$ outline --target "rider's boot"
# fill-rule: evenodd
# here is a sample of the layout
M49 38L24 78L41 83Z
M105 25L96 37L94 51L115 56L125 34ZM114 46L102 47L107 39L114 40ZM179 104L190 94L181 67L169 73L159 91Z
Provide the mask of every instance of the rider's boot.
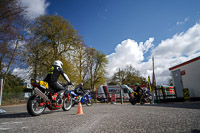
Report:
M78 98L78 102L80 102L82 97L82 96L79 95Z
M58 96L57 95L59 94L55 93L52 95L52 100L55 101L56 101Z

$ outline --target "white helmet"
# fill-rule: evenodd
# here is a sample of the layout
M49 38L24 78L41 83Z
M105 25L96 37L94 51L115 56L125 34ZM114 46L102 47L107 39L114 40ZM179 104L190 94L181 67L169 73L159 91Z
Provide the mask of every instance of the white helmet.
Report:
M58 66L62 68L63 64L60 60L56 60L54 63L54 65Z

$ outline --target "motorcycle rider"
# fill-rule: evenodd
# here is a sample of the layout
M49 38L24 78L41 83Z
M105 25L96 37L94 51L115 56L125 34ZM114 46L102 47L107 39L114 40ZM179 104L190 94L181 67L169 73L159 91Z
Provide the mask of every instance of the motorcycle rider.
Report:
M136 87L135 93L136 91L137 93L137 98L139 98L140 100L141 94L143 94L143 90L142 89L139 85L139 83L136 83L135 87Z
M79 95L83 96L85 93L83 86L85 84L81 83L78 85L77 85L74 91L77 95Z
M64 72L62 68L63 64L60 60L56 60L53 65L49 70L48 74L44 80L44 81L48 82L49 86L53 89L57 91L55 92L58 92L58 96L55 96L55 99L52 100L56 100L56 97L59 97L60 93L59 92L63 91L61 90L65 90L65 89L61 84L57 82L60 75L62 75L64 79L68 82L69 86L71 84L72 86L72 82L71 82L68 77Z
M81 83L75 87L74 92L75 94L79 95L78 99L79 103L81 99L85 93L83 86L85 84Z

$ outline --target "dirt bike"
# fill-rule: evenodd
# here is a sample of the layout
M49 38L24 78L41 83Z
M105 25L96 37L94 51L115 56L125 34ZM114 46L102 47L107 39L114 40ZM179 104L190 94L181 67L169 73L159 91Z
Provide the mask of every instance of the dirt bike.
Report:
M74 106L80 102L82 103L80 104L86 104L88 106L92 106L93 104L93 103L90 91L88 91L82 96L78 95L75 93L73 92L75 91L70 91L70 93L72 97L73 101L72 99L73 105L71 106Z
M71 109L72 105L72 99L70 94L68 90L70 86L71 85L65 84L63 84L64 90L57 92L51 88L49 87L47 82L31 79L31 84L33 87L33 92L34 94L28 99L27 106L27 110L30 115L35 116L41 115L44 111L45 111L46 107L50 110L56 110L61 108L65 111L69 111ZM57 97L57 96L59 92L59 97Z

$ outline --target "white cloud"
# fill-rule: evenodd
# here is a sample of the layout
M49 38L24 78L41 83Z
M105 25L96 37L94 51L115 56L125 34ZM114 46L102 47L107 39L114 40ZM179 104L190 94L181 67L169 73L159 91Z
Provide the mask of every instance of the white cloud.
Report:
M49 5L48 1L47 3L46 0L20 0L22 6L26 7L26 14L25 14L29 19L33 19L40 16L40 15L44 15L46 12L46 10Z
M200 24L195 24L194 26L190 28L184 33L183 32L179 34L174 35L171 39L164 40L154 49L152 54L155 56L159 57L172 58L172 57L175 58L183 56L189 56L195 53L200 50Z
M14 68L12 72L12 74L17 76L24 80L26 82L30 82L31 73L32 69L30 68L23 68L25 69L21 68Z
M153 46L152 42L154 41L154 38L148 38L150 39L145 42L146 43L140 42L139 45L136 41L129 39L122 41L120 45L119 43L115 49L115 53L111 53L113 54L107 56L109 62L108 67L109 76L113 76L112 75L116 70L120 68L124 68L127 65L132 64L134 68L139 68L141 64L144 59L144 53L145 53Z
M178 20L177 25L181 25L188 21L189 20L189 16L187 19L186 17L183 21L179 21Z
M193 58L200 56L200 24L195 24L194 26L188 29L185 33L183 32L179 34L174 35L171 39L162 40L160 44L151 51L153 53L148 57L146 57L147 62L143 60L145 59L144 55L153 45L154 38L149 38L145 43L141 43L140 41L139 46L134 40L128 39L124 41L115 48L115 52L110 55L107 56L108 60L109 60L108 69L109 76L112 76L115 71L119 68L124 68L126 64L127 65L130 64L138 70L140 71L140 75L146 78L149 76L153 77L152 76L152 61L151 57L154 56L155 68L155 72L157 84L167 84L169 79L171 78L169 68L173 66L177 65Z

